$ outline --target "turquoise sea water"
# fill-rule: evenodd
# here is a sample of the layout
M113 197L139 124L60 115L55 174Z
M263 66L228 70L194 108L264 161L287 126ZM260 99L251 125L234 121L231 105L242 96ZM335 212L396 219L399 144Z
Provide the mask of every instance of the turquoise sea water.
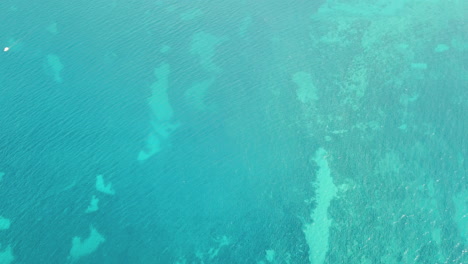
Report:
M259 1L34 1L12 0L0 2L0 46L9 48L0 54L0 264L85 263L229 264L414 263L468 263L468 214L467 141L468 110L466 4L461 1L377 0Z

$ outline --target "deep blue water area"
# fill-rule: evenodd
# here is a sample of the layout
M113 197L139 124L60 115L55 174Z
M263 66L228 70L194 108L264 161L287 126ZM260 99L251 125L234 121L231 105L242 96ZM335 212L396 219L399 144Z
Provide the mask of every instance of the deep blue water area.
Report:
M0 45L7 48L0 56L0 264L75 263L265 264L270 263L463 263L467 258L468 184L466 174L468 94L463 69L467 35L463 32L459 1L376 1L209 1L38 1L13 0L0 2Z

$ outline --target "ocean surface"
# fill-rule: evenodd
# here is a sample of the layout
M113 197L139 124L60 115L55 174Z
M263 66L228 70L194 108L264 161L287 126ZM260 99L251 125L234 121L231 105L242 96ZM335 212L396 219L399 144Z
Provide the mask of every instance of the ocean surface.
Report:
M12 0L0 2L0 223L0 264L325 264L468 263L468 103L467 52L468 48L467 5L463 0L386 0L194 1L50 0L38 1Z

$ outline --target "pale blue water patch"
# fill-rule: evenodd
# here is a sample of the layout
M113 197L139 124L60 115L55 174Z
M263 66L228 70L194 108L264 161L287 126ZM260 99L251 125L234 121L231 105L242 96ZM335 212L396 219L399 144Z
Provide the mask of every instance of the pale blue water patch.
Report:
M310 263L323 263L325 260L326 254L329 250L329 231L333 220L329 218L328 213L331 201L335 199L338 191L337 187L334 185L329 166L327 160L328 154L325 149L319 148L315 155L314 160L319 167L317 174L316 186L317 190L314 200L317 205L311 216L313 223L307 224L305 225L304 232L309 248L309 259Z
M162 150L162 145L168 140L171 133L180 126L179 122L173 120L173 110L168 97L169 89L170 65L166 63L163 63L153 70L156 80L151 86L151 95L148 99L148 103L152 114L152 130L148 136L146 145L142 151L141 150L138 156L138 160L144 161L152 156Z
M58 56L53 54L49 54L46 58L46 65L44 66L47 73L47 74L51 75L54 80L55 81L59 83L63 82L62 81L61 73L64 67Z
M198 56L200 60L200 63L205 70L210 72L219 73L222 69L213 62L213 57L215 56L216 48L221 44L226 41L226 37L218 37L209 33L204 32L200 32L193 35L191 47L191 54Z
M59 33L59 31L58 26L56 22L51 23L47 28L46 28L49 33L50 31L50 33L55 35Z

